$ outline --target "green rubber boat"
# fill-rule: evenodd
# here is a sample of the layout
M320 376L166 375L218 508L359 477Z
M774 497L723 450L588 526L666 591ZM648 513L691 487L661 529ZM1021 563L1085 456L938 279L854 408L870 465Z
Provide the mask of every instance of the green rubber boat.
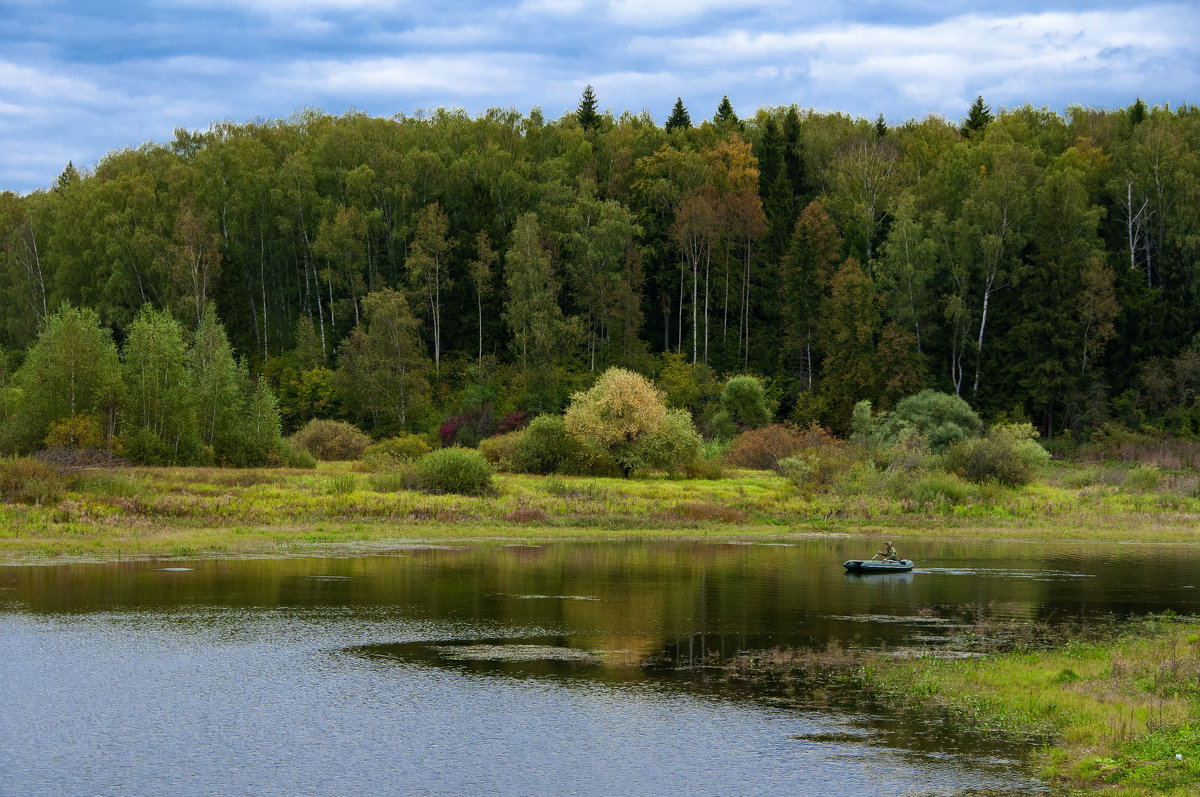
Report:
M844 563L845 569L850 572L863 573L883 573L912 571L915 562L905 559L894 561L860 560L849 560Z

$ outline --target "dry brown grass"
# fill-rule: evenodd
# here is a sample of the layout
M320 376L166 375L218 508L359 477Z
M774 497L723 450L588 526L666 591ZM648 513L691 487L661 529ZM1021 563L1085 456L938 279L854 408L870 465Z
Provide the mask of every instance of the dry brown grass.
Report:
M1109 461L1135 463L1167 470L1196 469L1200 464L1200 440L1160 437L1130 433L1111 436L1093 443L1081 446L1076 453L1076 458L1081 462L1093 464Z
M548 520L549 516L543 509L536 507L527 507L520 507L509 513L505 518L510 522L526 524L531 523L535 523L539 524L544 523Z
M717 521L727 523L737 523L747 521L747 515L738 509L704 502L689 502L676 506L674 511L677 517L698 522L704 522Z

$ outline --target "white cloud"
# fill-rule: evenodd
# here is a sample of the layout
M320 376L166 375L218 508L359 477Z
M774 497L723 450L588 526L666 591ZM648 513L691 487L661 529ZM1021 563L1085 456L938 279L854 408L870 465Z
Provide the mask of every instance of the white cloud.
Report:
M0 92L13 92L29 99L93 103L102 93L93 81L80 79L69 74L55 73L41 68L25 66L5 61L0 61Z
M405 46L427 48L446 48L463 49L468 47L495 43L509 39L510 32L496 26L470 24L454 27L437 27L423 26L398 33L367 33L371 42L378 45L391 46Z
M417 55L391 58L374 58L345 61L330 60L298 62L286 66L265 81L285 90L297 90L342 95L353 101L354 96L364 94L405 93L436 91L444 93L448 100L460 95L485 96L495 92L497 88L531 80L536 76L533 57L475 53L458 56Z
M778 68L784 81L804 83L812 94L828 96L841 92L887 100L888 104L948 112L986 86L1018 102L1031 101L1051 83L1062 85L1075 81L1088 87L1130 73L1141 73L1136 64L1139 54L1180 52L1192 46L1193 26L1182 24L1184 18L1197 16L1193 11L1182 14L1178 7L1154 7L1130 11L1026 14L1009 17L968 15L920 26L860 24L763 32L740 29L717 35L666 38L643 36L630 43L631 52L645 56L659 52L681 74L741 66L741 79L762 80ZM789 73L802 76L796 81L786 81Z
M670 52L683 62L700 62L715 59L758 60L767 57L804 53L834 54L839 61L858 62L878 53L920 53L939 52L973 60L982 55L1023 58L1047 50L1098 53L1106 49L1133 46L1150 49L1188 46L1192 34L1181 29L1175 12L1157 14L1144 10L1125 12L1089 12L1081 14L1051 13L1010 17L964 16L924 26L857 25L762 33L738 29L724 34L673 38L639 37L631 42L630 49L638 53Z
M245 10L277 16L331 12L395 10L408 7L412 4L404 0L170 0L160 4L167 8L186 6L198 8L211 8L215 6L222 6L238 10Z
M580 15L592 5L586 0L525 0L518 7L518 12L530 15L573 16Z
M611 0L608 5L608 14L611 19L625 25L637 27L670 25L719 12L753 12L768 6L776 5L775 0Z

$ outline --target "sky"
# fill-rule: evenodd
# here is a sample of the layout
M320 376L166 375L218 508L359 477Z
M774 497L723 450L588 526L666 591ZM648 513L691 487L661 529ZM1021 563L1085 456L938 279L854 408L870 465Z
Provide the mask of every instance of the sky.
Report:
M1140 97L1152 105L1200 102L1200 2L1033 0L853 0L526 0L511 2L392 0L0 0L0 189L24 193L50 186L68 162L90 169L109 151L172 139L174 129L204 130L213 122L284 118L309 107L337 114L353 109L381 117L445 107L480 113L491 107L541 110L550 119L576 108L583 86L593 84L601 109L649 113L661 123L681 96L694 122L711 117L724 94L743 118L763 107L790 105L875 119L881 113L892 124L936 114L957 122L978 94L995 110L1028 104L1064 113L1068 106L1124 108Z

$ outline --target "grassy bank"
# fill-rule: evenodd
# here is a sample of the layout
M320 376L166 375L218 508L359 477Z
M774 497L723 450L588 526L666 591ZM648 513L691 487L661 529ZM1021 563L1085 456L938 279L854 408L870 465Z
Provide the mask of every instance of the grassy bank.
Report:
M959 721L989 732L1048 738L1039 756L1044 775L1052 782L1083 793L1142 794L1195 794L1200 787L1200 626L1195 619L1159 618L1126 624L1113 638L1085 641L1076 638L1047 650L1016 650L970 659L947 660L943 658L875 659L864 665L864 679L883 695L911 706L935 704L950 711Z
M1108 540L1185 541L1196 539L1200 508L1194 480L1130 470L1057 464L1035 484L1017 488L971 484L947 475L925 476L898 495L888 481L905 477L866 470L823 493L805 494L786 479L768 471L728 471L724 478L684 480L655 475L632 479L498 474L490 495L433 495L406 489L395 473L368 471L360 462L324 463L316 470L167 468L108 468L59 473L41 494L0 504L0 556L7 560L187 555L283 555L326 546L368 547L396 540L501 537L779 536L798 533L888 533L898 537L925 535L935 529L939 537L980 534Z
M984 623L965 633L958 648L969 649L1000 642L1004 649L962 658L944 654L912 656L833 649L822 651L780 650L741 655L726 667L726 677L735 680L776 680L801 683L807 700L824 684L841 683L844 690L867 696L912 717L914 727L926 727L919 719L934 714L957 735L1032 745L1040 775L1069 794L1194 794L1200 791L1200 619L1165 616L1084 629L1045 626L1035 629L1025 622Z

